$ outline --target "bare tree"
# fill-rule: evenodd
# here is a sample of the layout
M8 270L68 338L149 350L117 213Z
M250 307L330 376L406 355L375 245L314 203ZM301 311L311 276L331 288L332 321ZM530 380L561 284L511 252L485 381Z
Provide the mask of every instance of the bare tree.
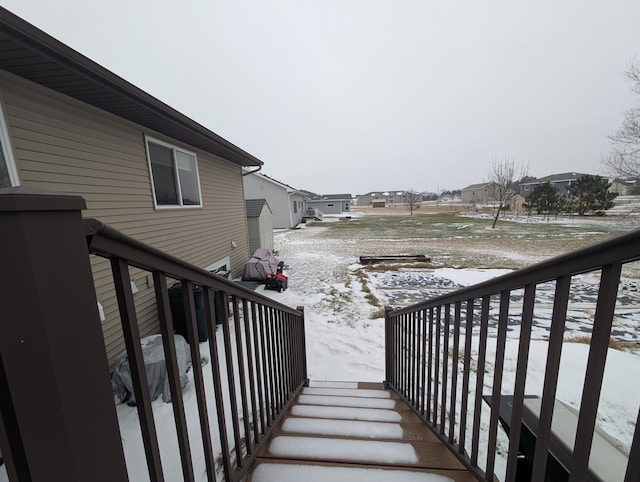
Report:
M640 177L640 106L636 105L625 112L623 123L619 130L614 135L608 136L613 144L611 153L603 161L604 166L611 174L623 177L635 178ZM640 60L634 59L625 73L631 84L630 89L635 93L640 95Z
M494 217L492 227L494 229L501 213L518 194L518 180L526 176L528 171L527 167L516 163L512 158L506 158L501 161L494 160L493 164L488 176L489 180L488 192L489 200L494 203Z
M409 190L405 191L407 207L410 211L410 215L413 215L414 210L418 209L422 200L422 194L414 191L412 187Z

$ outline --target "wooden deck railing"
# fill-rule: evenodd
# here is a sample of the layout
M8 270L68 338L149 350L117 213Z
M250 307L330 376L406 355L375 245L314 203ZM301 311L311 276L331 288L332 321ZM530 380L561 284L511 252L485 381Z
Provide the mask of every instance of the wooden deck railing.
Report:
M194 302L194 285L203 291L214 397L205 395L205 377L198 343L189 344L206 469L206 480L215 481L220 468L226 481L242 480L262 444L307 378L303 309L293 309L144 244L96 220L82 220L80 212L85 206L81 197L47 194L21 187L0 192L0 224L2 231L0 294L3 310L0 326L0 448L11 481L129 481L119 430L89 259L90 254L110 259L150 480L157 482L165 480L147 381L129 273L130 266L147 271L152 278L165 356L183 477L185 481L196 481L178 369L167 285L167 278L181 282L188 339L198 340L198 324ZM216 444L221 448L221 468L216 466ZM216 336L216 323L222 324L222 333Z
M506 481L515 481L532 325L536 316L536 288L550 281L556 286L548 337L548 352L531 480L544 480L550 443L552 419L572 277L585 273L598 273L600 280L584 385L572 458L568 469L570 482L587 480L588 466L622 265L640 259L640 230L443 296L411 306L386 312L386 386L396 391L413 409L456 453L478 480L493 481L497 447L500 395L513 395L513 404L506 472ZM491 313L496 313L498 318L491 320L496 326L497 336L490 394L491 400L488 430L482 437L487 439L486 460L480 460L481 416L485 384L488 332ZM502 384L508 324L518 324L520 329L515 385L507 388ZM640 480L640 431L637 422L624 479L628 482ZM516 291L523 300L520 308L510 310L510 302ZM470 387L475 377L475 389L470 394ZM479 345L472 348L474 338Z

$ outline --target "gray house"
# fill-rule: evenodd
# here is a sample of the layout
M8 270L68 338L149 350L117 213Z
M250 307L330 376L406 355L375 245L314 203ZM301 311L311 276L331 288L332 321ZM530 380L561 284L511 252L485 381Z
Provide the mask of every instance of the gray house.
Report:
M536 186L544 184L548 182L557 189L558 193L562 195L566 193L569 186L578 179L584 175L583 173L578 173L573 172L567 173L556 174L537 179L536 179L521 183L520 188L520 193L526 198L536 187Z
M239 276L250 253L242 179L243 167L263 165L261 161L160 101L4 9L0 10L0 187L24 186L79 195L86 200L85 217L94 217L143 242L206 269L231 271L232 276ZM93 258L92 263L96 293L103 319L102 326L109 359L113 360L124 348L115 290L110 282L111 270L108 260ZM151 275L139 270L132 270L139 327L142 337L159 331Z
M301 223L307 207L306 202L306 198L302 192L286 184L269 177L264 174L256 172L253 172L244 176L243 180L245 199L265 199L270 207L273 217L273 227L278 229L294 227Z
M347 213L351 211L353 199L351 194L331 194L329 195L313 195L307 202L308 207L317 209L324 214L338 214Z
M273 233L273 225L272 212L266 200L264 199L250 199L245 201L246 207L249 238L249 244L250 252L253 253L259 248L264 248L273 251L274 246Z

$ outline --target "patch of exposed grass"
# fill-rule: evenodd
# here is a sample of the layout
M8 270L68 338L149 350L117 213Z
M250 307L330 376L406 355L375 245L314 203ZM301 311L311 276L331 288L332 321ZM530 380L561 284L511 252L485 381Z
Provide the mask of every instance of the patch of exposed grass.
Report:
M428 262L383 262L385 261L372 264L368 265L364 268L369 272L393 272L403 270L410 270L431 269L434 267L432 263Z
M382 215L355 217L348 222L324 223L322 230L317 233L316 239L349 240L348 252L355 257L363 255L378 256L408 253L421 253L432 258L430 263L419 268L447 267L458 268L503 268L516 269L528 266L532 263L582 247L631 230L629 223L612 221L612 217L592 218L589 223L574 222L570 219L563 220L563 224L547 222L514 222L501 219L495 229L491 229L491 219L458 215L454 213L416 214L412 216ZM379 263L368 268L370 272L382 270L388 271L399 269L386 263Z
M370 272L383 272L398 271L400 267L396 264L391 264L383 262L367 265L366 270Z
M369 304L375 307L377 307L381 305L381 303L379 299L374 295L372 293L368 293L365 295L365 299L369 302Z
M369 317L371 319L375 319L384 318L385 316L385 309L383 308L379 308L379 309L371 313Z
M585 335L581 336L576 336L568 338L563 341L570 343L578 343L590 345L592 339L590 335ZM608 344L609 348L621 351L625 351L625 346L621 343L612 337L610 337Z

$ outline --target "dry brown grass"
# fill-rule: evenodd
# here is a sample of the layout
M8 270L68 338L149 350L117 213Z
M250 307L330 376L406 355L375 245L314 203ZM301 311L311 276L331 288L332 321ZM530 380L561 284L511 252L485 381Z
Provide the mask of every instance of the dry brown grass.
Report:
M564 341L570 343L578 343L590 345L591 343L591 335L583 335L581 336L574 336L570 338L565 339ZM609 348L621 351L625 351L625 346L621 343L610 336L608 344Z
M384 318L385 316L385 309L383 308L379 308L379 309L371 313L369 317L371 319L375 319Z
M453 202L449 203L438 203L434 201L420 203L420 207L414 210L414 215L425 214L446 213L467 212L471 209L468 204L458 203ZM384 208L373 208L369 206L352 206L352 212L360 212L369 214L392 215L403 215L410 216L411 214L406 204L398 204L393 206L389 206Z

